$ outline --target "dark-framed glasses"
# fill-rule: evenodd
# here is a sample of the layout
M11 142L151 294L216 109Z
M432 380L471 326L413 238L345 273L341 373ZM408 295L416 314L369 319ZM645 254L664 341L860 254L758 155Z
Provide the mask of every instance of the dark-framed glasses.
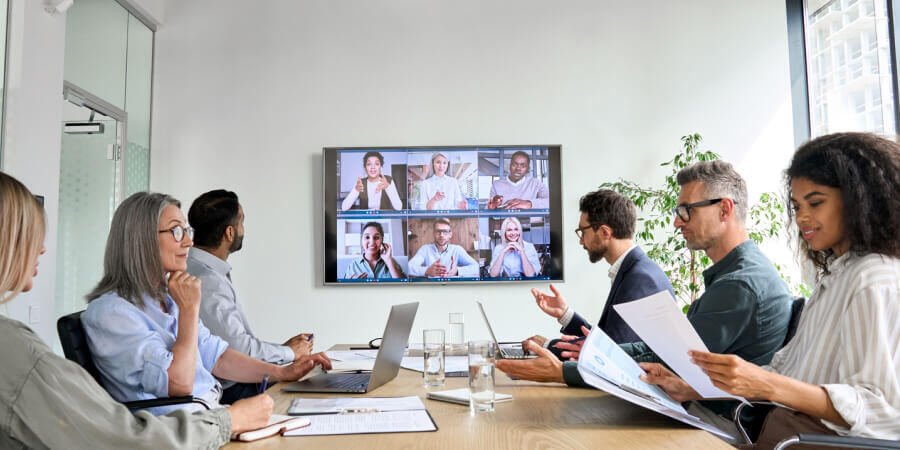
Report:
M688 204L682 204L678 205L670 211L677 216L684 222L688 222L690 219L690 213L692 209L699 207L712 205L721 202L724 198L717 198L697 202Z
M191 227L187 227L179 225L169 229L159 230L159 233L171 232L176 242L180 242L184 239L185 235L192 239L194 235L194 229Z
M574 231L579 240L581 240L583 235L583 231L590 228L596 230L596 228L592 223L588 225L576 228Z

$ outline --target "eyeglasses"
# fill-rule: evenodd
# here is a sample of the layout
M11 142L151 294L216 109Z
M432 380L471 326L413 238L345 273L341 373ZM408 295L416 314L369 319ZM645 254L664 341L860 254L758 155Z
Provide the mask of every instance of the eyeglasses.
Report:
M583 231L589 228L596 230L596 227L592 224L588 224L590 225L583 226L575 229L575 233L579 240L581 240L583 236Z
M451 233L453 231L449 229L435 229L434 232L435 234L439 234L446 235Z
M677 206L671 210L672 213L677 215L683 222L688 222L690 219L690 214L691 210L697 207L707 206L715 204L721 202L724 198L718 198L714 199L711 199L689 204L682 204Z
M159 233L171 232L176 242L181 242L186 234L192 240L194 235L194 229L190 227L179 226L164 230L159 230Z

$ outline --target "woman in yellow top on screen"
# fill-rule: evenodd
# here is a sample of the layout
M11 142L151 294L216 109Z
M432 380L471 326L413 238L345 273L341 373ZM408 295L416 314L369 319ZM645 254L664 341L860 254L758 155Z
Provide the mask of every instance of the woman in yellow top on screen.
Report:
M500 276L513 277L534 277L540 274L541 268L539 257L533 244L524 241L522 237L522 227L520 221L514 217L508 217L501 223L501 243L493 249L491 265L489 271L489 276L495 278Z
M434 174L420 183L419 190L418 203L425 206L425 209L434 210L467 209L467 202L460 189L458 179L447 174L450 164L448 155L443 152L437 152L432 155L431 164Z
M382 174L384 159L380 152L367 152L363 158L364 167L366 176L365 180L358 176L354 187L343 201L341 208L344 212L350 209L379 210L401 210L403 205L391 176ZM357 197L360 201L356 203Z

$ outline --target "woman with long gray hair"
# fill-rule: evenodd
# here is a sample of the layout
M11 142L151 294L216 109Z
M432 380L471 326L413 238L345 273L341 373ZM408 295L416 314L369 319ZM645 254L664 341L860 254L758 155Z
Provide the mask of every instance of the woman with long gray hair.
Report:
M317 365L330 369L329 359L322 353L305 356L290 365L280 366L265 363L230 349L224 341L211 333L199 320L201 293L200 280L186 272L188 248L192 246L192 229L188 227L179 201L165 194L142 192L129 196L114 213L105 253L104 274L97 286L87 297L90 303L82 318L91 351L105 388L119 401L130 401L172 396L192 395L217 406L223 390L215 377L246 383L255 383L267 378L273 381L297 380ZM193 404L150 408L152 414L164 414L175 409L197 407Z
M24 323L0 315L0 336L4 337L0 350L0 386L0 418L0 448L121 448L138 449L218 447L227 443L232 432L238 433L266 425L272 410L272 399L264 395L240 401L228 408L219 408L192 414L181 410L157 418L144 410L133 414L123 405L115 400L80 366L57 355ZM30 291L37 272L38 258L44 251L45 218L43 208L27 188L14 178L0 172L0 303L11 302L19 293Z

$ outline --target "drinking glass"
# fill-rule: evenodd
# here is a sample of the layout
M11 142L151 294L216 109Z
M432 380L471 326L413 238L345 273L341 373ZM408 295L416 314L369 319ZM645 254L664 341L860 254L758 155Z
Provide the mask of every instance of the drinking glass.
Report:
M450 337L449 343L452 351L451 354L457 351L461 352L454 354L460 354L465 350L464 327L464 317L463 313L449 313Z
M470 412L473 414L477 413L494 411L494 346L492 341L482 340L468 342L469 383L470 395Z
M424 366L423 368L424 386L427 388L444 386L445 380L445 337L443 329L425 329L423 333Z

